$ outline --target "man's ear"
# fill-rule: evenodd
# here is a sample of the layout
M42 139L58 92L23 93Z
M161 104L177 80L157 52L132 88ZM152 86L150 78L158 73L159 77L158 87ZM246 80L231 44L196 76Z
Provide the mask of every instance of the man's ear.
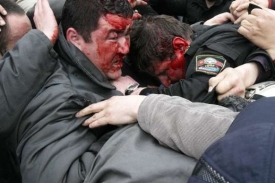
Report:
M67 41L68 41L75 45L78 49L82 51L82 44L84 41L82 36L78 34L78 32L73 28L68 28L66 32L66 37Z
M187 50L189 46L188 42L184 39L180 37L175 37L173 40L173 46L174 50L176 53L179 52L183 54L184 54L186 50Z

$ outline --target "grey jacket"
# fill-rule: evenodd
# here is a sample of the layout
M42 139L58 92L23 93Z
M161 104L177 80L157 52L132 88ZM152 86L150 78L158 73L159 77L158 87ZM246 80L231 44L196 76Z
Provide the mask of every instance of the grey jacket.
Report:
M23 110L42 87L47 78L51 75L55 67L57 54L52 50L53 46L48 38L41 32L37 30L31 30L22 38L18 41L13 50L6 53L0 61L0 129L0 182L12 182L14 183L21 182L21 177L19 169L19 164L16 158L15 151L12 140L8 138L12 133L16 125Z
M19 40L14 49L6 53L0 61L0 98L0 139L7 137L13 129L20 115L26 106L42 87L46 80L54 70L56 64L57 54L53 50L53 46L48 38L43 33L38 30L30 30L23 38Z
M141 128L152 135L161 143L177 151L180 151L189 156L199 159L203 152L214 142L224 136L233 121L239 112L233 112L229 109L216 105L200 103L193 103L181 97L151 94L141 103L138 113L138 122Z
M93 183L101 182L112 183L117 182L121 183L140 182L164 183L171 182L175 183L186 182L192 171L195 164L195 160L186 157L182 154L162 146L151 136L147 134L137 125L127 125L119 128L110 125L94 129L90 129L82 126L83 121L88 117L80 118L75 117L76 112L88 105L111 97L115 95L122 95L109 82L82 52L73 45L66 41L61 30L58 43L58 52L60 56L54 73L49 77L44 86L23 112L17 130L16 138L18 142L17 155L20 158L22 178L23 182L30 183L34 182L45 183L59 183L63 182L74 183L86 182Z

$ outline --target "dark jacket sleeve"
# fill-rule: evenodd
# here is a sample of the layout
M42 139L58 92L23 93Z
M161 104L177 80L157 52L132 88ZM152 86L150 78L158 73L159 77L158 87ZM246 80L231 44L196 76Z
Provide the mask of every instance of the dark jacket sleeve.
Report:
M147 95L155 93L156 94L164 94L172 96L179 96L187 99L194 102L200 102L205 100L203 99L207 96L208 92L208 81L211 76L209 75L202 74L198 74L198 75L192 78L187 79L183 79L176 83L169 86L170 87L164 88L147 88L141 91L140 95ZM206 103L214 103L216 102L216 98L212 98L209 102Z
M275 76L275 69L272 58L270 56L265 50L258 48L248 56L248 62L253 62L257 64L259 72L257 79L255 83L257 83L269 80L274 80Z
M21 113L31 99L33 98L43 85L47 78L53 71L56 63L55 59L57 55L55 51L53 51L53 46L48 38L41 32L37 30L31 30L15 45L14 49L6 53L0 62L0 98L1 96L0 105L0 139L5 138L11 132L17 121Z
M186 0L150 0L149 2L148 0L148 4L159 14L177 15L181 15L185 14L185 9L186 11L188 1Z

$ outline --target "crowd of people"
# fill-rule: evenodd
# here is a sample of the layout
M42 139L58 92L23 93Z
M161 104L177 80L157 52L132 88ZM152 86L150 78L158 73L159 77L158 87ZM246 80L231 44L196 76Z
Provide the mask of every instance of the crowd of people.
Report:
M0 183L42 183L51 182L84 183L115 182L125 183L136 182L182 182L195 183L252 182L274 182L273 165L275 130L274 97L264 97L251 103L244 98L246 89L256 83L275 80L275 33L275 1L271 0L145 0L0 0L0 132Z

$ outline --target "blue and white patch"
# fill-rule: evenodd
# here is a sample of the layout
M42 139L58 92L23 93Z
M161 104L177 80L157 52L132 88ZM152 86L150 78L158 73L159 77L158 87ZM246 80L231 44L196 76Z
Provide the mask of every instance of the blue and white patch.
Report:
M226 63L226 59L222 56L214 55L199 55L197 56L196 57L196 70L197 72L201 72L206 73L212 75L217 75L224 67Z

